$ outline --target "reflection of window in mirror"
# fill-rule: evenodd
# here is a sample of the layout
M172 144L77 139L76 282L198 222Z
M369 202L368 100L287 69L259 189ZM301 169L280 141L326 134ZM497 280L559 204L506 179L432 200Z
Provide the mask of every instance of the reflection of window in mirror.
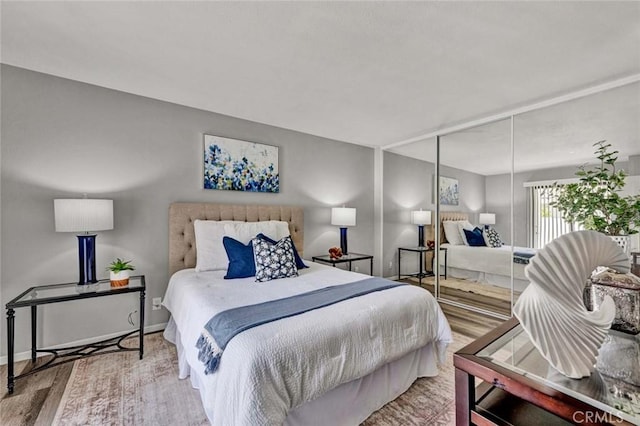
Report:
M596 157L594 144L602 140L611 145L611 150L618 151L615 168L628 174L622 194L640 194L640 126L637 121L640 116L640 83L634 83L516 116L514 122L514 229L517 243L540 249L553 239L565 233L585 228L585 224L578 221L566 220L560 209L554 203L557 194L553 187L576 181L578 168L583 164L589 171L600 163ZM631 250L637 249L640 245L636 236L630 240Z

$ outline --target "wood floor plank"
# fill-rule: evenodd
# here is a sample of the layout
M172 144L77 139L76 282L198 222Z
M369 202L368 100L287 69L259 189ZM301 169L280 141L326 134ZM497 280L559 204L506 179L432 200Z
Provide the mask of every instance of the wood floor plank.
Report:
M0 423L4 426L30 426L34 424L48 394L49 389L38 389L34 390L30 390L4 398L0 402Z
M476 339L482 336L495 328L504 321L498 319L473 312L451 305L442 304L441 306L444 313L448 320L452 330L469 337Z
M47 397L42 406L34 424L36 426L48 426L52 424L61 399L72 372L74 363L68 363L52 369L56 371L55 381L53 381L48 393Z
M450 277L446 280L442 279L440 289L440 298L447 300L465 304L471 306L504 315L510 315L511 302L511 298L509 290L494 286L472 283L465 280ZM434 277L423 278L421 285L417 278L409 278L401 281L420 286L435 294ZM468 286L469 290L465 290Z

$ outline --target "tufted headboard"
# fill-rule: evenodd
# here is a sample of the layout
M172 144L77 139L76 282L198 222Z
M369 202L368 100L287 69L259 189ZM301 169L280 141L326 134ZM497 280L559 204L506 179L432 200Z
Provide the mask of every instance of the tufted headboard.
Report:
M196 249L194 227L193 223L195 219L208 220L230 220L252 222L275 220L288 222L291 236L294 244L300 255L303 256L304 238L304 214L303 207L271 205L240 205L209 203L171 203L169 210L169 271L170 275L182 269L196 267Z
M447 221L462 221L470 219L468 213L458 212L444 212L440 211L440 242L445 243L447 242L442 222Z

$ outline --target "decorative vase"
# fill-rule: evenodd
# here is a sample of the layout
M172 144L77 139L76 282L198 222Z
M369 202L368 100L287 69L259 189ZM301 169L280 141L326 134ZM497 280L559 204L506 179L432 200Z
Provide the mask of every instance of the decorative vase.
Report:
M617 330L634 335L640 333L640 278L632 274L619 274L614 271L608 269L604 269L592 274L585 288L586 294L587 308L591 311L598 310L605 297L609 296L613 299L616 306L616 314L613 322L611 328Z
M110 281L111 287L123 287L128 285L129 283L130 272L128 270L124 270L118 272L110 271Z

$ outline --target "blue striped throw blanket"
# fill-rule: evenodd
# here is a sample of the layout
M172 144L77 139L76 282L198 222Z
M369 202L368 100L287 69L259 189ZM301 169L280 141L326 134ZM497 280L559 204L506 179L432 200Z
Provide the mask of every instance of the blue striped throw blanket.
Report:
M216 371L225 347L234 336L243 331L260 325L334 304L344 300L406 284L394 282L386 279L374 277L351 283L327 287L305 293L252 305L243 306L218 313L209 320L195 346L199 349L199 360L205 364L205 375Z

